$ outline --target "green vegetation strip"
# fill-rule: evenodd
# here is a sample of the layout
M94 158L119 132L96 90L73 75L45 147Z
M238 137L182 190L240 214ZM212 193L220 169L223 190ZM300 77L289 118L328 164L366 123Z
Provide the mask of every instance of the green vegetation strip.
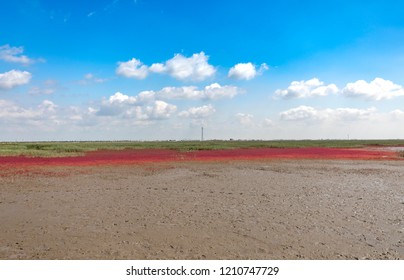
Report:
M358 148L368 146L404 146L404 140L284 140L258 141L229 141L213 140L211 141L120 141L98 142L0 142L0 156L16 156L21 155L33 157L59 157L83 155L85 152L103 150L143 149L169 149L181 151L229 149L242 148L293 148L316 147L349 148ZM400 155L404 156L402 152Z

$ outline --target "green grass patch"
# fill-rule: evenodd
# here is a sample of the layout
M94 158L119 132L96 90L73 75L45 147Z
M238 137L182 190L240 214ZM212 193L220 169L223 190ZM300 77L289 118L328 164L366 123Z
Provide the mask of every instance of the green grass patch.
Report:
M181 151L210 150L246 148L293 148L316 147L349 148L358 148L368 146L404 146L404 140L284 140L258 141L232 141L213 140L209 141L132 141L78 142L0 142L0 156L16 156L21 155L33 157L53 157L78 156L90 151L105 150L142 149L169 149ZM404 151L399 154L404 157Z

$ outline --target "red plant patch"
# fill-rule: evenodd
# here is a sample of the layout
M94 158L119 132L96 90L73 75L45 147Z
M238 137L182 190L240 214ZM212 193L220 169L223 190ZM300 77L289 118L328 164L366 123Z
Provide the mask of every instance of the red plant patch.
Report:
M397 152L385 150L328 148L252 148L250 149L208 150L181 152L173 150L153 149L111 151L101 151L89 152L82 156L66 157L48 158L19 156L9 157L0 157L0 165L5 166L54 166L52 165L65 166L98 165L133 164L148 163L152 162L189 161L216 161L239 160L276 159L339 159L362 160L398 160L403 158L398 157Z
M208 151L200 151L194 154L194 159L199 160L223 160L230 159L228 160L237 159L245 160L262 159L306 159L356 159L360 160L393 159L397 159L397 153L390 151L359 149L326 148L258 148L254 149L247 149Z

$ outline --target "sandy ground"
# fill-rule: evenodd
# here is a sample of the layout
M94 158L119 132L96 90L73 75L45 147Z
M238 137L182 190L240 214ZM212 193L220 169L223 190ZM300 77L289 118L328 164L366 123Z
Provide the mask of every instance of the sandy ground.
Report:
M69 167L51 167L16 169L0 169L0 259L404 259L404 161L267 160L212 163L167 163L140 165Z

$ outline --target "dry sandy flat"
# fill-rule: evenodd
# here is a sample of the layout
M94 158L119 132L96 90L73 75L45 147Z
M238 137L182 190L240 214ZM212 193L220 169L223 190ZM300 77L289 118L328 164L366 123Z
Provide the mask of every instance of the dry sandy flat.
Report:
M367 259L404 259L404 161L393 161L267 160L212 163L166 163L162 164L78 167L50 167L0 170L0 259L7 259Z

